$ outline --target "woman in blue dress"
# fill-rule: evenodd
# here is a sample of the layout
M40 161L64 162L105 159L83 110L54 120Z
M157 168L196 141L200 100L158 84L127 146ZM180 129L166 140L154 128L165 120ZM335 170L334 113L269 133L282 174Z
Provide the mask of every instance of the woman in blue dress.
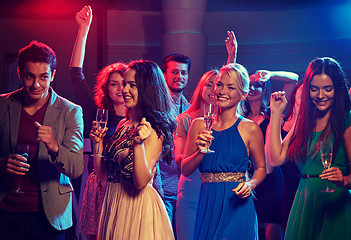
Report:
M210 70L202 76L193 94L191 101L191 107L176 118L177 122L177 128L174 135L174 145L175 161L180 168L188 131L190 127L192 120L203 115L204 109L210 103L214 103L213 89L214 89L216 79L218 72L217 70ZM178 184L177 202L175 215L176 219L177 240L192 240L193 238L200 190L201 183L200 178L200 172L196 169L192 174L186 177L181 173Z
M338 62L331 58L325 57L313 60L306 71L299 114L295 124L282 142L280 136L281 115L287 103L284 92L273 93L271 99L271 130L267 132L270 140L268 145L272 164L278 166L291 159L295 162L300 172L301 177L287 225L284 239L314 240L335 239L351 239L351 194L349 190L351 186L351 106L346 78ZM324 170L321 160L320 147L331 141L333 148L333 156L330 168ZM321 192L326 186L326 179L334 191L330 193Z
M251 193L258 184L262 182L266 174L265 168L263 135L258 125L252 121L241 117L238 112L241 103L246 97L249 90L249 78L246 70L241 64L228 64L219 71L214 92L215 98L218 108L212 130L206 130L203 117L194 120L189 130L181 167L182 173L186 176L191 175L198 167L201 174L201 185L198 211L196 221L194 239L240 239L245 240L258 239L257 226L257 218ZM256 170L251 180L245 181L245 174L247 170L250 154L255 161ZM214 153L202 153L209 144Z

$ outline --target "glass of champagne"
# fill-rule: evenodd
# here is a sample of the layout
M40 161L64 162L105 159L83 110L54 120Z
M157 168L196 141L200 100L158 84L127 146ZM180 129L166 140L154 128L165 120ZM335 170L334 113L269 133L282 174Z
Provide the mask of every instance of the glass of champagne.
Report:
M16 154L20 155L23 157L28 159L29 151L29 144L23 143L18 143L17 146ZM13 192L17 194L23 194L26 192L21 188L21 184L22 176L19 175L15 175L13 179L14 179L16 185L12 192Z
M323 164L323 168L326 169L330 168L331 162L332 162L333 152L333 147L331 139L329 142L325 143L322 140L321 143L320 152L322 164ZM328 185L328 180L327 178L326 187L326 188L321 190L321 192L329 193L334 192L334 189L329 188Z
M204 109L204 120L206 128L206 130L211 130L212 126L214 122L216 110L216 105L213 103L209 103L211 104L206 105ZM207 148L208 149L200 151L203 153L213 153L216 152L210 149L209 148L209 143L207 143Z
M97 151L93 156L103 157L99 152L100 143L103 139L101 137L102 134L105 127L106 127L108 119L108 110L106 109L97 109L96 116L96 121L98 125L97 127L97 131L98 131L100 136L100 140Z

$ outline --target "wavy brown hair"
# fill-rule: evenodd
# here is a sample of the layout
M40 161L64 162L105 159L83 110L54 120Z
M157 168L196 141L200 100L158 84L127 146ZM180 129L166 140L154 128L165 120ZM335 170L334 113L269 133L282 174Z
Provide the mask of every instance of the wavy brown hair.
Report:
M94 89L94 100L97 107L97 108L106 109L110 111L114 112L114 108L112 103L108 94L108 89L109 81L111 74L116 73L120 74L122 78L123 78L127 68L127 64L120 62L116 63L114 63L107 66L100 70L98 74L96 76L96 83Z

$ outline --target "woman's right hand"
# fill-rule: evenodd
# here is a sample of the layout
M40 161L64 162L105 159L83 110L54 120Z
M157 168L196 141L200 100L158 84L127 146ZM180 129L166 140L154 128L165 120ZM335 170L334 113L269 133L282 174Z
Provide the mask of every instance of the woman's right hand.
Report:
M204 129L198 136L195 143L200 151L206 151L207 147L210 147L211 143L211 139L212 140L215 138L212 136L212 132L213 131Z
M92 14L92 10L90 6L88 5L89 6L85 6L78 12L77 12L75 17L77 24L81 27L90 27L90 23L91 25L93 15Z
M108 129L106 126L104 129L99 128L98 125L97 121L93 121L93 124L92 129L89 136L90 136L91 140L95 143L99 143L105 136Z
M233 31L227 31L227 35L228 35L226 39L225 40L226 47L228 55L228 56L232 56L232 57L236 56L237 51L238 47L238 44L235 35Z
M270 105L271 110L272 114L277 113L281 115L285 109L288 103L285 96L285 92L283 91L278 91L271 94Z

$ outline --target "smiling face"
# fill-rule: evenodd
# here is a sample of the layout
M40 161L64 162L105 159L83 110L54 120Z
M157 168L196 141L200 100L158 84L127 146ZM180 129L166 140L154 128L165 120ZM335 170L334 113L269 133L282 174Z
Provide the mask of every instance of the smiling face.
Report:
M110 99L114 105L116 105L123 104L124 102L122 93L123 83L123 79L121 75L119 73L115 72L116 73L112 73L109 78L109 82L107 87L108 89L108 94Z
M315 107L321 112L330 111L331 108L334 100L334 87L333 83L331 79L328 75L323 73L324 74L316 75L314 76L311 82L309 91L310 93L310 97Z
M164 76L167 83L168 87L172 93L179 93L183 91L183 90L186 86L188 82L188 65L185 63L181 63L173 61L171 61L167 63L166 73L165 71Z
M263 86L261 82L256 81L252 80L251 76L250 75L250 79L249 92L247 98L248 101L251 102L261 101L262 99Z
M246 94L242 95L240 94L240 90L237 88L236 83L237 79L233 79L238 77L237 75L233 73L231 78L228 73L224 72L220 72L217 78L216 85L214 91L215 95L215 99L219 108L229 108L237 106L239 102L244 100L246 96Z
M42 62L36 62L26 61L22 72L19 72L19 76L22 81L24 93L26 97L29 101L45 101L49 95L49 90L50 84L53 80L56 71L52 72L49 64Z
M213 103L214 103L214 90L217 74L215 74L207 80L203 88L202 97L203 101L208 104Z
M123 80L123 87L122 91L123 97L125 103L125 107L129 108L130 109L135 107L138 106L138 89L135 81L135 77L136 71L133 69L128 69Z

